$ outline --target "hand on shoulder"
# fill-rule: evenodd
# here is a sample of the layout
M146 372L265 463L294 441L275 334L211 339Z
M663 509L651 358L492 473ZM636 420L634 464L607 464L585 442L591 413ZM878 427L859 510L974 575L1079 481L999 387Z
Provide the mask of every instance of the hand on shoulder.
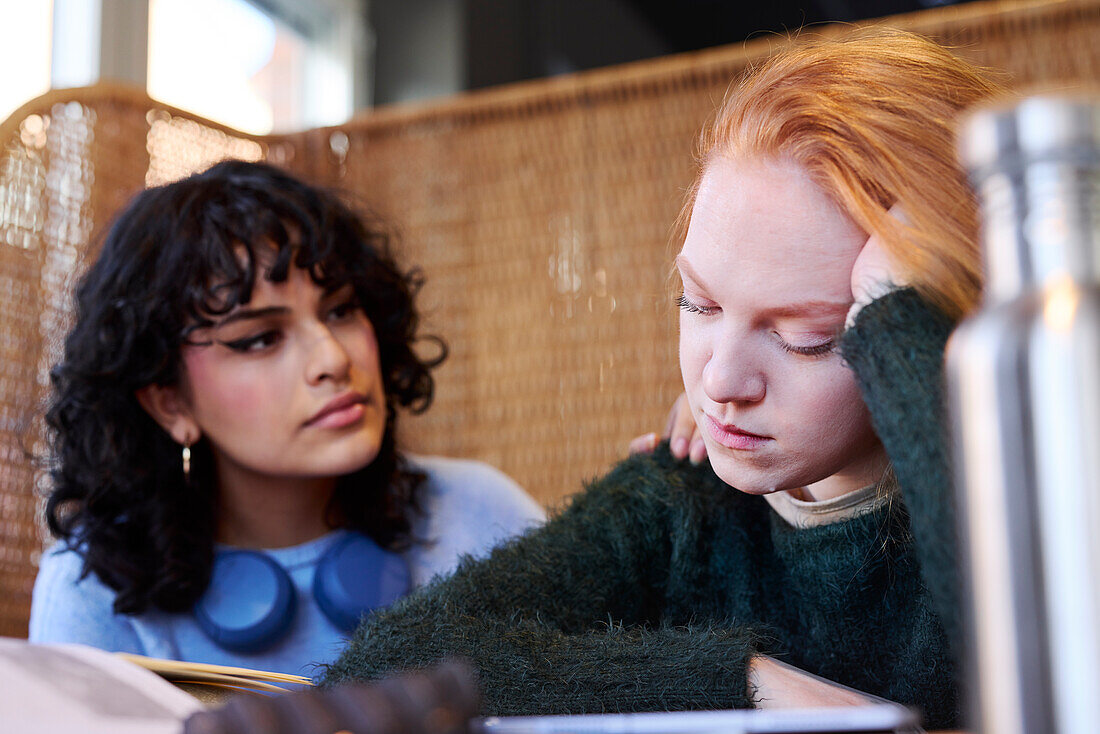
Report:
M685 393L680 393L669 410L664 431L659 435L654 432L641 435L632 439L629 445L629 454L634 455L651 453L663 439L668 440L671 455L679 460L687 458L694 465L702 464L707 455L706 446L699 431Z

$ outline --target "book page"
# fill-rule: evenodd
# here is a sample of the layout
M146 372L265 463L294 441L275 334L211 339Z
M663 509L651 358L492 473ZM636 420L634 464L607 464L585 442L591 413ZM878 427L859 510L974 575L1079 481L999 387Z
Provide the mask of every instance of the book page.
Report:
M79 731L85 734L164 734L181 732L183 719L204 707L198 701L151 672L104 651L82 645L40 645L17 639L0 638L0 702L5 732Z
M149 657L126 653L113 653L118 657L155 673L166 680L173 682L189 682L223 686L230 688L276 693L307 688L313 685L311 679L303 676L245 668L204 663L180 661Z

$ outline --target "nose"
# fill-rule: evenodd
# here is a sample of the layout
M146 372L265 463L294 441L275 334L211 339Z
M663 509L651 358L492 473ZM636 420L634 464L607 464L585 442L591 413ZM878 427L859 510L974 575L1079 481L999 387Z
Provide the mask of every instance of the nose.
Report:
M715 349L703 369L703 389L708 398L716 403L755 403L763 400L767 390L766 374L754 349L736 338L730 338L722 341Z
M348 378L351 362L347 349L328 326L320 324L306 337L305 352L306 378L308 383L312 385L320 384L326 380L342 382Z

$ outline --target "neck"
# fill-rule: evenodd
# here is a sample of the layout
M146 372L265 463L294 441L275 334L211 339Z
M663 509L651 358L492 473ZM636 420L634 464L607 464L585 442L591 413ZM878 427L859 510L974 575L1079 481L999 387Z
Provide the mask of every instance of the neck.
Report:
M278 548L296 545L318 538L331 530L324 517L336 483L335 477L308 478L263 476L218 462L217 472L218 480L216 540L227 545L249 548Z
M820 481L801 488L790 490L791 495L797 499L808 501L820 501L834 498L876 483L881 479L889 466L889 458L879 443L876 450L850 464L841 471Z

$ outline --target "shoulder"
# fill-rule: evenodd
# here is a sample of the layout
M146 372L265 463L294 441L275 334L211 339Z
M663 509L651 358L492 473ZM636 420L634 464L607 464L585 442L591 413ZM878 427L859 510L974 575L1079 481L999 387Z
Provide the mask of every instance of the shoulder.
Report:
M707 461L697 465L671 456L666 441L649 454L631 456L615 465L604 475L587 483L583 490L573 495L554 519L555 531L594 535L608 534L624 538L653 539L655 533L662 536L674 537L687 527L703 533L734 518L739 524L755 516L749 503L753 498L732 488L717 477Z
M406 456L412 467L426 473L428 478L420 498L421 513L414 518L414 535L423 542L409 552L416 583L423 583L435 575L451 571L461 556L482 557L502 542L543 524L546 512L517 484L497 469L477 461L430 456Z
M93 574L84 575L84 559L80 551L64 542L58 542L45 551L41 557L34 589L35 598L65 598L78 594L100 596L100 590L105 590L113 603L113 593Z
M451 511L467 515L488 516L498 520L523 525L539 523L545 519L544 509L512 479L498 469L479 461L446 457L410 455L406 457L412 466L428 475L424 509L429 512Z
M461 491L472 487L483 493L490 493L497 496L533 501L517 483L497 468L478 460L437 456L407 455L406 457L412 466L426 473L430 481L438 491Z
M620 462L602 477L590 483L585 492L577 496L576 501L601 501L606 500L666 508L681 507L693 507L711 508L732 502L737 503L742 497L742 493L735 491L716 476L707 461L698 465L673 457L666 441L657 446L652 453L632 456Z
M115 614L113 608L115 593L93 574L84 575L84 561L79 551L62 542L56 544L43 553L34 587L28 638L34 642L78 642L106 649L143 653L128 617Z

